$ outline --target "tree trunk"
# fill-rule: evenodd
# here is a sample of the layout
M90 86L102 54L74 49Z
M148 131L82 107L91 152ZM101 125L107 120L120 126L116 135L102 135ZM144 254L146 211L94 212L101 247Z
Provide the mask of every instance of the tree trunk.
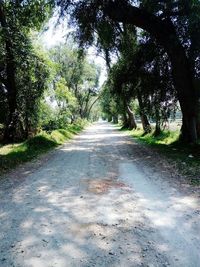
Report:
M195 90L197 95L198 102L197 105L197 117L196 126L197 134L197 138L200 139L200 89L199 91L200 85L200 81L196 79L194 81Z
M144 133L144 135L150 133L151 131L151 126L147 117L146 114L145 114L141 112L140 111L140 116L143 129Z
M144 132L144 135L151 132L151 126L148 120L147 116L144 111L144 106L140 92L138 90L137 96L138 94L138 100L140 112L141 121Z
M112 122L112 115L108 115L108 122Z
M118 124L118 115L116 114L114 115L113 116L113 122L114 124Z
M158 108L156 108L155 113L155 117L156 123L155 130L153 134L155 137L161 134L161 120L160 113Z
M198 119L196 125L197 134L197 138L200 139L200 119Z
M198 103L198 105L197 110L198 108L197 115L198 115L196 125L197 133L197 137L199 140L200 136L200 103Z
M83 117L83 118L87 118L88 116L88 109L90 94L91 94L90 90L89 90L87 95L85 99L84 98L85 102L85 107L83 111L83 115L82 113Z
M181 138L184 142L191 143L196 143L197 139L197 130L196 125L197 127L198 113L198 97L196 94L195 89L193 85L192 78L192 74L190 70L189 62L185 55L185 51L182 47L178 47L171 52L172 73L173 75L174 83L178 93L178 97L182 113L183 118L182 123L181 134Z
M122 122L123 120L122 125L122 129L127 129L129 125L128 120L128 118L126 112L124 111L122 115Z
M161 134L160 121L156 121L156 123L155 130L153 134L155 137L160 135Z
M128 119L128 129L133 130L131 129L136 129L137 127L137 126L134 115L133 111L130 109L129 105L128 104L126 108L127 109Z
M92 109L95 103L99 100L100 96L99 94L96 99L95 99L91 105L88 110L87 116L87 120L89 120L89 117Z
M110 63L111 62L109 54L109 49L105 48L104 47L105 58L107 69L108 73L109 72L111 68Z

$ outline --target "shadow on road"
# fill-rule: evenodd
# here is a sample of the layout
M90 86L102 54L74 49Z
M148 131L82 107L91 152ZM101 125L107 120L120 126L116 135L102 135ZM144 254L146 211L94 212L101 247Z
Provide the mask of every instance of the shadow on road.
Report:
M21 267L80 266L168 266L191 266L198 267L200 256L198 250L200 246L198 234L200 229L196 221L199 215L198 204L193 196L178 193L176 189L170 188L166 181L161 181L158 173L152 174L145 160L149 160L148 154L141 152L139 146L109 124L101 123L91 127L73 141L58 150L50 160L33 173L28 175L24 181L12 187L4 181L0 188L1 201L0 206L0 267L17 266Z

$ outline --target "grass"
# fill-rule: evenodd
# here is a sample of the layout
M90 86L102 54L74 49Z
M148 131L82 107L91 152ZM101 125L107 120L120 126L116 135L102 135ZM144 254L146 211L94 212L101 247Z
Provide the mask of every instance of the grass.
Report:
M195 145L185 145L179 141L179 131L164 131L159 135L155 137L152 133L146 134L148 135L143 135L143 130L139 128L138 130L128 131L130 135L140 142L148 146L167 157L169 159L174 163L175 163L180 173L188 177L192 185L200 185L200 144Z
M66 126L68 128L55 130L50 133L42 132L34 137L24 142L16 144L0 145L0 172L2 173L17 166L22 163L29 161L46 152L58 146L71 139L74 135L79 133L83 129L86 124L85 122L80 122L79 123Z

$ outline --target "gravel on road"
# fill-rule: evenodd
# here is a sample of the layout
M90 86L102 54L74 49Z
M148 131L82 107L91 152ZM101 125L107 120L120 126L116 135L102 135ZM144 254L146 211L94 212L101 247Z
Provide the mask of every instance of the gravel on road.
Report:
M0 267L88 267L93 266L110 267L137 267L141 266L146 267L168 266L179 267L200 267L200 199L199 190L195 191L179 177L174 177L173 168L155 152L139 144L112 125L105 122L98 122L89 127L73 140L53 152L40 164L35 163L35 168L26 165L15 170L1 179L0 190Z

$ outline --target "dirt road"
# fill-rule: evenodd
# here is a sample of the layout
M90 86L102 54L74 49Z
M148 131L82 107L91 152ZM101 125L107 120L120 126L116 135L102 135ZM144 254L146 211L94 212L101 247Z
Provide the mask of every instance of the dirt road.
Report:
M86 130L71 142L53 152L49 159L34 170L27 167L18 170L1 180L0 191L0 267L57 267L78 266L82 267L99 266L125 267L150 266L200 267L200 197L188 187L175 182L170 166L149 150L137 144L131 139L111 125L106 123L97 123Z

